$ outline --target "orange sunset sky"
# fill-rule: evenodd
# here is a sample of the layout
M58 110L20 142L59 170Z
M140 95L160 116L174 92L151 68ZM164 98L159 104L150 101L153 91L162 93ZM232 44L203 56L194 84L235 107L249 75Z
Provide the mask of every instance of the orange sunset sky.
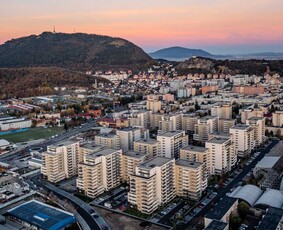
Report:
M91 33L122 37L135 43L147 51L153 51L158 49L176 45L191 48L201 48L216 54L231 53L260 52L268 51L283 52L283 0L177 0L173 1L163 0L89 0L0 0L0 44L10 39L33 34L38 34L44 31L51 31L54 24L57 32L65 32L69 33L78 32Z

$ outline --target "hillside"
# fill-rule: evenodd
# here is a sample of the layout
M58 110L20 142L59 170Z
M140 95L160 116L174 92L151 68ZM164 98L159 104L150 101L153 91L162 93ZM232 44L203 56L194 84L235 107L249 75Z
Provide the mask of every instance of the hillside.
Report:
M33 35L16 39L13 39L0 46L0 68L29 67L48 67L52 66L65 68L82 71L97 69L101 70L118 69L133 69L143 65L152 60L141 48L126 40L119 38L89 34L78 33L72 34L45 32L39 35Z
M82 87L87 87L92 86L95 82L95 78L100 82L110 82L102 78L95 77L81 73L60 68L52 67L37 67L33 68L0 68L0 85L6 87L0 87L0 99L15 97L23 97L54 94L54 87L58 86L61 87L69 87L73 86Z
M283 76L283 60L254 60L256 59L248 60L218 60L207 58L202 58L196 57L198 58L192 58L178 64L176 68L179 74L198 73L216 73L221 74L219 73L230 74L247 74L251 75L254 74L261 75L267 73L277 73Z
M211 54L203 50L199 49L190 49L182 47L172 47L168 48L162 49L152 53L149 53L150 56L155 59L163 59L175 61L176 60L182 60L189 59L189 58L197 56L202 57L217 58L217 56Z

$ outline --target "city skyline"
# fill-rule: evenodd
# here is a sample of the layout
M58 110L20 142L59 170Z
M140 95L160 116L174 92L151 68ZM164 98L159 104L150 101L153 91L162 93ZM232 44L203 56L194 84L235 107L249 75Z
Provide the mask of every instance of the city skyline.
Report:
M33 34L39 34L44 31L53 31L53 24L58 32L70 33L77 32L106 35L124 38L138 45L148 52L172 46L181 46L189 48L200 48L215 54L229 54L263 52L283 52L283 18L279 16L283 6L279 0L263 1L250 0L248 3L242 0L238 1L230 1L216 0L212 2L205 0L200 2L195 0L185 1L181 0L174 2L157 0L149 3L136 1L120 1L114 0L111 4L100 1L93 2L86 0L82 3L74 0L57 2L44 0L39 2L33 0L24 3L18 0L10 1L3 0L0 4L1 21L0 25L2 29L0 36L0 45L10 39Z

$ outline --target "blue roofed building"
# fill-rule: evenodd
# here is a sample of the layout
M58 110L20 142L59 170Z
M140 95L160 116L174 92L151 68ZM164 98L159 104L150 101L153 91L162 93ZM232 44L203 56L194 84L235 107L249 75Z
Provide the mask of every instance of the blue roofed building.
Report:
M24 224L24 225L36 227L37 229L48 230L60 230L64 229L71 224L77 222L73 214L65 211L43 203L36 200L32 200L8 210L7 214L18 221Z

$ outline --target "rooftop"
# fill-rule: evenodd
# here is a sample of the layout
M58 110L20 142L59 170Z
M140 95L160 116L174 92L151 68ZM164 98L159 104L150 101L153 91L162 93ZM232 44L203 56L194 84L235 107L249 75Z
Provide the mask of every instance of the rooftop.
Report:
M225 196L219 201L219 203L204 217L214 220L221 220L222 218L237 200L237 199Z
M280 222L283 215L283 211L282 209L274 208L270 207L260 223L257 229L260 230L267 230L265 229L272 230L276 230L279 223Z
M190 168L197 168L201 166L203 164L199 162L195 162L182 159L178 159L177 161L176 159L176 165L182 166Z
M223 144L228 140L229 140L229 138L217 137L213 137L213 138L207 141L207 143L210 143Z
M124 152L123 155L136 158L140 158L145 156L148 155L140 152L134 151L126 151L128 152Z
M116 152L120 151L120 150L108 148L105 148L101 150L85 156L88 156L86 157L96 158L102 156L106 156L110 154L116 153Z
M192 145L188 145L185 147L181 148L181 150L185 150L197 152L206 152L208 149L204 147L196 146Z
M134 142L139 143L144 144L142 143L151 144L155 144L159 142L160 141L158 141L154 139L141 139L137 141Z
M62 142L55 143L49 146L59 147L62 146L66 146L71 145L79 142L77 141L66 140L64 141L60 141Z
M238 125L234 125L234 126L230 128L233 129L237 129L244 130L249 128L250 126L249 125L241 124L236 124Z
M67 212L51 206L35 200L32 200L27 202L9 210L8 211L9 214L21 220L39 228L45 230L58 230L63 229L70 224L77 222L73 214Z
M272 168L280 158L281 157L273 156L265 156L262 160L257 163L256 167L259 168Z
M165 164L173 160L174 160L174 159L163 157L158 156L141 164L140 167L141 167L149 169L156 167L160 167Z
M175 131L173 131L165 132L157 136L171 137L172 137L179 134L183 133L185 131L177 130Z

